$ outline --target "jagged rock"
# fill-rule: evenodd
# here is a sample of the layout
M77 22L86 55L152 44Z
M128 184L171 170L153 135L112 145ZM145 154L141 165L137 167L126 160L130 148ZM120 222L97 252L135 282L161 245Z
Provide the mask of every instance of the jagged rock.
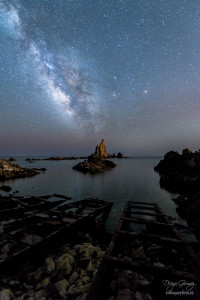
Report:
M106 158L110 156L107 152L107 151L104 139L103 138L100 144L101 145L97 145L96 148L94 155L99 157L103 157Z
M72 284L78 279L79 275L75 270L71 276L70 275L69 282L70 286Z
M70 287L68 290L66 294L68 295L66 296L73 297L77 296L81 294L80 287L77 287L75 284L71 286Z
M46 277L48 278L43 279L42 284L43 288L46 288L50 283L50 277Z
M106 158L111 157L107 152L104 139L103 139L99 146L98 144L96 147L95 153L93 154L88 157L88 160L84 160L84 162L81 162L72 168L85 173L88 172L92 173L101 172L116 167L116 164L113 162L108 160L108 159Z
M56 288L58 294L60 295L61 299L65 299L66 297L67 291L66 291L69 286L69 284L67 280L65 279L63 279L61 280L55 284L55 288Z
M35 170L33 169L23 168L16 164L12 164L6 160L4 159L0 159L0 180L14 179L17 178L31 177L36 175L40 173Z
M81 257L88 257L92 256L95 250L93 246L89 243L83 243L79 249L79 253L83 256Z
M153 264L153 265L160 268L164 268L166 266L160 262L156 262L154 263Z
M36 269L37 270L33 272L32 275L33 279L36 281L38 281L42 275L43 273L43 269L40 267Z
M71 274L74 262L75 262L73 256L72 256L69 254L64 254L57 260L56 264L56 268L57 270L61 270L61 269L65 270L65 274L68 275L70 275Z

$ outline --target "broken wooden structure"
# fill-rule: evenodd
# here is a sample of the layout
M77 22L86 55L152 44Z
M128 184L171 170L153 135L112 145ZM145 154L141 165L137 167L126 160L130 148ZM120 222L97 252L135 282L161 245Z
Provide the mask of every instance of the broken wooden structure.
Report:
M11 198L0 198L0 267L1 271L14 268L14 266L27 259L33 258L52 245L62 240L67 239L67 236L71 234L73 230L82 228L90 223L96 217L101 215L103 220L105 220L113 204L113 203L97 199L87 199L66 204L66 197L61 195L56 195L56 197L65 198L60 200L55 200L51 202L48 199L54 195L48 196L24 198L23 197Z
M113 281L117 282L116 277L116 272L119 273L125 270L130 270L136 272L142 276L148 276L145 278L150 278L151 283L145 287L146 292L150 292L152 298L157 300L166 299L166 289L163 285L162 280L167 280L175 282L182 280L195 283L195 293L199 294L193 299L199 299L200 294L198 289L200 281L200 262L198 253L200 253L200 244L192 234L186 234L186 227L180 225L173 222L171 217L167 217L162 211L158 205L154 203L134 202L129 201L120 219L118 227L114 235L103 259L86 300L102 300L110 298L115 299L126 299L113 292Z

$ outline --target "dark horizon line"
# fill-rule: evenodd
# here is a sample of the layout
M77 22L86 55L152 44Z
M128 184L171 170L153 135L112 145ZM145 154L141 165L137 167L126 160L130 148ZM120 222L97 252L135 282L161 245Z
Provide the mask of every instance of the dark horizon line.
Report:
M42 157L49 157L47 158L52 157L87 157L91 155L91 154L89 155L77 155L79 156L71 155L0 155L0 158L7 157L11 158L12 157L25 157L29 158ZM165 155L161 155L162 154L158 155L125 155L124 158L137 158L154 157L162 157Z

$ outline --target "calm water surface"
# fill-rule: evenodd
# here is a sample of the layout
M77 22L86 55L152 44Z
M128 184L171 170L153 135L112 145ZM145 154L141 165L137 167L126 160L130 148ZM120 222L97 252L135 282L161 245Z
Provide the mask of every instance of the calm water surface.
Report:
M79 160L59 161L36 161L31 164L25 161L25 157L17 157L17 163L24 167L46 168L48 170L37 176L30 178L11 180L4 182L12 187L13 191L19 190L19 195L42 195L54 193L63 194L72 197L73 201L91 197L95 197L115 202L109 217L107 226L109 230L113 230L117 225L120 216L127 201L141 201L158 203L165 213L170 216L178 218L176 211L176 206L171 199L176 196L160 188L159 181L159 175L154 170L154 166L158 164L160 158L142 158L118 159L114 159L118 166L114 169L106 172L94 175L88 174L83 174L71 168L80 161Z

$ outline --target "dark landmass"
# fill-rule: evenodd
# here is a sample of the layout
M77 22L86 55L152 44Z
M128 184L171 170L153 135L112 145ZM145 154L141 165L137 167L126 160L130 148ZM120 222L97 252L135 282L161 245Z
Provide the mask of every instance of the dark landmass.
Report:
M72 168L74 169L85 173L88 172L92 173L103 172L103 171L111 169L117 166L114 162L108 160L108 158L112 157L112 156L108 154L106 148L104 139L103 138L100 144L96 146L95 153L88 157L88 159L83 162L81 162Z
M49 161L55 161L70 160L87 159L92 156L67 156L59 156L55 157L51 156L53 157L43 158L26 158L25 160L29 162L29 163L33 163L35 161L45 160ZM106 149L104 149L104 145L101 144L96 146L95 152L94 154L99 157L110 158L120 158L118 159L125 158L130 158L123 155L120 151L117 155L114 153L112 154L108 154ZM103 142L104 144L106 143L104 142Z
M55 161L70 160L84 159L88 158L84 156L76 157L75 156L67 157L57 156L57 157L41 158L26 158L25 160L29 162L30 163L35 162L33 161L48 160Z
M13 189L9 186L4 185L0 187L0 190L7 192L9 192Z
M176 209L181 218L183 218L187 220L188 225L193 233L196 235L199 240L200 240L200 217L199 219L200 213L200 193L188 193L190 194L185 194L181 195L174 199L172 200L178 205L177 209Z
M0 159L0 181L11 179L21 178L30 177L34 176L39 174L39 172L33 169L23 168L16 164L12 164L6 160L4 159Z
M187 220L188 225L198 238L200 238L199 232L200 232L200 171L200 154L199 150L193 153L190 149L184 149L180 155L178 152L172 151L168 152L164 157L154 169L161 175L160 182L160 186L171 192L181 194L177 199L173 199L178 206L176 210L181 217Z
M193 153L190 149L184 149L180 155L178 152L172 151L168 152L164 157L154 169L156 171L161 175L160 180L160 186L171 192L181 193L190 191L192 192L196 191L200 191L200 154L199 150Z

